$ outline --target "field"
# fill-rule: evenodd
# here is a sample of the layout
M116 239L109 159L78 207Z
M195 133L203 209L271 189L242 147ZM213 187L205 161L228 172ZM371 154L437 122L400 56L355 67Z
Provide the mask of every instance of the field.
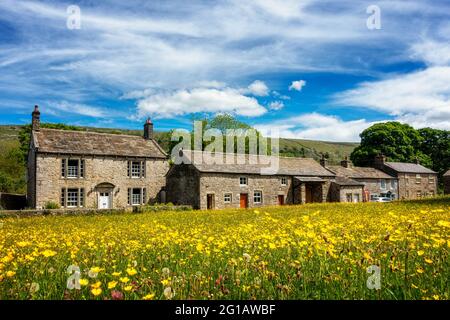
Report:
M0 219L0 299L449 299L450 197L441 199L383 204L318 204L238 210L175 212L79 216L55 216ZM380 286L377 290L375 273L367 273L369 266L373 272L380 268Z

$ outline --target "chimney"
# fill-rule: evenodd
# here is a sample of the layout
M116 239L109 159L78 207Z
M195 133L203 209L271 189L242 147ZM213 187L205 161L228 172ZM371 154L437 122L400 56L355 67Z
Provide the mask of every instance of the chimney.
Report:
M146 123L144 125L144 137L146 140L153 139L153 124L150 118L149 117L146 121Z
M341 166L347 168L351 168L352 166L352 162L347 158L349 157L345 156L344 160L341 161Z
M374 158L374 164L375 168L382 169L384 168L384 164L386 161L386 156L384 154L380 153Z
M39 131L40 129L40 113L38 105L35 105L34 110L32 113L32 130L35 131Z
M417 157L416 156L414 163L418 165L420 164L419 158Z
M328 164L327 161L328 163L327 159L326 159L324 154L322 154L322 156L320 160L320 165L323 167L327 167Z

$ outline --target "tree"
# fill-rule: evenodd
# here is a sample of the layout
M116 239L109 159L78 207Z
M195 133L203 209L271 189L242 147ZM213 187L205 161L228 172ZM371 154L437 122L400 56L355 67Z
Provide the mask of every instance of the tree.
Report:
M430 156L421 151L418 147L423 144L424 139L419 132L409 125L396 122L388 122L376 124L365 130L360 134L361 140L361 144L355 148L350 157L355 165L364 166L371 166L376 155L381 153L388 157L390 161L407 162L413 162L418 159L424 166L431 166L432 162Z
M431 158L431 168L438 173L441 182L442 175L450 168L450 131L446 130L441 130L429 128L418 129L419 134L422 138L422 142L419 147L420 151L427 155Z

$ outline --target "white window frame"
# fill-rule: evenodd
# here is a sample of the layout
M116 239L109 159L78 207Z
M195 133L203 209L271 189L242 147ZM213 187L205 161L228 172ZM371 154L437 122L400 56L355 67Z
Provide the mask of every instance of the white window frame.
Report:
M232 202L232 193L230 192L226 192L228 193L224 193L224 197L223 200L225 204L231 204ZM229 200L226 199L229 198Z
M79 178L80 172L80 159L67 159L67 168L66 166L67 174L67 178L70 179L74 179ZM72 161L76 161L76 165L72 165L71 167L70 162Z
M263 194L261 190L255 190L253 193L253 200L254 204L262 204L263 200ZM257 200L255 199L259 198L259 200ZM256 194L259 193L259 196Z
M282 177L281 180L281 185L283 186L287 186L287 178L286 177Z
M131 178L141 178L142 174L142 161L131 161L130 166L131 166L130 171L131 171L130 174Z
M433 175L430 175L428 179L429 180L429 184L434 184L435 183L435 179Z
M421 184L422 180L422 176L420 174L416 174L416 184Z
M248 178L246 177L241 176L240 178L239 176L239 185L242 186L247 186L248 184ZM242 183L242 180L245 180L245 183Z
M72 208L81 207L83 206L82 202L83 202L81 195L82 192L81 189L75 188L67 188L66 191L65 199L65 203L67 208Z
M142 197L143 189L141 188L131 188L130 197L131 195L130 201L130 205L135 206L141 205L142 203ZM134 193L135 190L139 190L139 193Z

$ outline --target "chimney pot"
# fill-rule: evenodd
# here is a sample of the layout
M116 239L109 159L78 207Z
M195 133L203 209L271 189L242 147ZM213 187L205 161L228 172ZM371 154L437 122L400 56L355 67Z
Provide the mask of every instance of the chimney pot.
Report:
M146 121L144 125L144 137L146 140L153 139L153 124L149 116Z
M32 113L32 130L35 131L39 131L40 129L40 113L38 105L36 105L34 106L34 110Z

